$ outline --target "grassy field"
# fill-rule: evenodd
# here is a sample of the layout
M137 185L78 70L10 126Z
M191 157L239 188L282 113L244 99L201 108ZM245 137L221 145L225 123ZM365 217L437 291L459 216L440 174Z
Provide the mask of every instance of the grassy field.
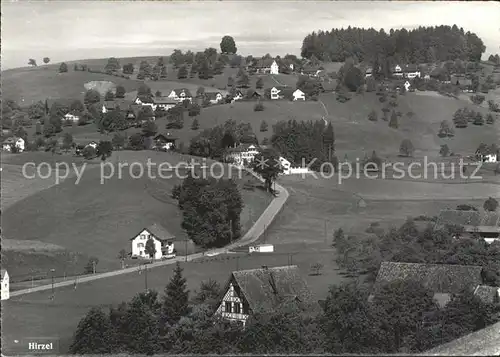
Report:
M144 81L136 79L140 62L145 59L154 65L159 57L120 58L120 64L135 63L135 72L127 79L100 73L93 73L73 70L74 63L85 64L94 70L103 70L108 59L93 59L67 62L69 71L65 73L58 73L59 64L53 64L36 67L24 67L2 71L2 86L4 98L13 100L22 106L27 106L37 101L43 101L48 98L57 99L82 99L85 91L84 84L93 81L108 81L118 85L123 85L128 93L128 97L135 99L135 91ZM159 90L166 95L174 88L187 88L194 94L199 86L205 87L206 91L223 91L227 89L228 77L236 77L238 69L227 66L222 74L206 80L197 78L177 79L177 70L171 64L167 64L167 79L158 81L146 81L147 85L151 87L154 91ZM276 75L250 75L250 87L254 89L258 78L262 77L265 88L270 88L276 85L283 85L295 87L297 80L297 75L289 75L280 74Z
M63 349L67 347L79 321L92 305L105 307L128 300L138 292L144 291L145 283L145 274L128 274L111 279L107 279L79 285L75 291L72 287L56 291L55 301L48 300L51 292L30 294L23 297L14 298L2 303L3 314L2 339L2 347L4 352L14 345L13 341L21 336L51 336L60 338L60 344ZM188 283L188 289L192 292L199 288L199 283L210 278L217 280L221 285L225 284L231 270L258 268L263 265L274 266L286 265L290 262L288 254L251 255L243 254L230 254L206 259L202 262L183 264L185 277ZM292 263L297 265L305 276L312 291L320 298L326 294L329 285L340 282L342 277L330 273L336 269L332 261L333 251L325 251L321 254L310 254L306 252L292 256ZM173 266L167 266L151 270L148 274L148 288L155 289L162 293L172 274ZM317 276L309 276L311 261L324 263L324 274Z
M101 184L101 167L90 165L86 167L80 182L75 184L77 177L69 178L55 186L52 178L46 179L46 189L30 191L30 195L26 197L26 191L20 191L23 198L3 211L3 235L9 239L35 241L54 244L68 251L89 256L95 256L99 259L98 270L103 271L119 268L118 252L122 249L129 249L129 240L135 232L154 222L164 225L180 241L177 249L180 255L185 253L182 241L187 238L181 227L182 214L170 194L172 187L180 181L176 178L162 180L153 165L152 173L157 179L148 179L146 162L149 157L153 163L168 162L173 165L187 159L174 154L154 152L124 152L114 152L110 160L116 169L116 173L113 178ZM266 208L271 199L270 195L259 189L252 191L241 189L245 205L241 217L243 231L247 230ZM26 274L27 268L45 272L49 270L46 264L40 265L27 261L25 265L7 264L11 276ZM145 171L144 177L135 179L139 169L130 170L126 166L122 171L122 179L118 177L118 162L123 163L141 163ZM249 181L255 184L256 180L251 176L238 179L236 172L231 171L241 188L245 182ZM188 244L189 252L193 251L194 247ZM105 174L109 174L111 169L107 166ZM5 184L6 191L10 191L9 184ZM213 172L218 174L217 167ZM13 258L7 261L18 261Z
M468 203L481 206L487 196L496 194L487 190L490 186L477 190L470 186L455 184L446 185L440 182L430 183L419 183L404 181L398 183L364 179L347 181L345 185L339 185L327 179L303 179L299 176L283 176L278 181L290 191L290 196L282 212L260 241L275 244L275 253L258 255L236 254L223 255L204 259L202 263L183 264L190 291L197 289L199 282L211 278L224 284L231 270L254 268L264 265L273 266L297 264L306 278L309 286L318 298L324 298L330 285L340 283L344 278L335 263L335 250L330 247L333 231L341 227L350 234L363 235L371 222L380 222L382 227L398 226L409 216L427 215L432 216L438 214L440 209L455 207L459 204ZM22 336L32 335L59 336L63 347L67 345L80 318L93 306L107 307L128 299L145 288L145 275L131 274L78 286L77 290L65 289L56 292L56 299L52 303L48 298L51 292L28 295L7 301L4 306L4 343L7 347L12 345L12 340ZM172 267L163 267L148 273L148 287L162 291L172 273ZM309 276L311 265L317 262L324 265L322 276ZM365 197L366 207L357 206L360 196ZM434 197L424 197L428 190ZM56 317L61 315L68 316L64 320Z

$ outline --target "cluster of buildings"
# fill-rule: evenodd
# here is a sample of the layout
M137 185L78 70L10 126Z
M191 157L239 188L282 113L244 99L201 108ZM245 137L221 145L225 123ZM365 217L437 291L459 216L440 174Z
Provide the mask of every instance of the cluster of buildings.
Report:
M2 147L3 151L10 152L16 151L19 153L23 152L25 149L25 141L23 138L15 136L11 136L13 137L9 137L2 142Z
M281 306L294 306L306 314L314 314L324 308L324 300L316 300L308 287L297 266L265 267L256 269L233 271L224 287L224 295L217 309L216 314L233 321L239 321L244 325L251 314L255 312L265 313L274 311ZM484 272L482 266L470 266L446 264L431 264L388 262L382 262L374 285L368 301L372 301L383 286L396 282L407 281L418 283L433 293L435 302L442 308L450 301L453 295L462 293L467 290L486 303L500 303L500 287L490 286L483 280ZM424 317L422 323L426 323Z
M248 166L254 161L256 156L264 149L267 147L263 146L259 146L255 144L239 144L227 149L224 156L224 160L233 164L240 167ZM270 163L268 164L280 165L283 169L283 174L287 175L294 174L308 173L310 172L309 168L305 167L298 167L293 165L290 161L283 157L279 155L279 162L275 163Z
M458 226L463 227L462 237L479 237L483 239L488 243L500 240L500 214L496 212L486 212L482 213L474 210L442 210L439 215L434 228L437 229L443 228L447 226Z

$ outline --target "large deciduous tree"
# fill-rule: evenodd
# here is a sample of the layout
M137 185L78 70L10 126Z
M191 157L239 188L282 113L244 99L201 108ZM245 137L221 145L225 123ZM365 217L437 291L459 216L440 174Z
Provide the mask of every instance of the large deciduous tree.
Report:
M233 37L227 35L222 38L222 39L220 44L221 52L225 54L236 54L237 52L237 48L234 40Z

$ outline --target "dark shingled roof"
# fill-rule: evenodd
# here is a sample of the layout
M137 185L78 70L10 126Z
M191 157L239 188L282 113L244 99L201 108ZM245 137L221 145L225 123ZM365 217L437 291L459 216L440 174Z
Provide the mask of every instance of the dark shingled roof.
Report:
M480 330L472 333L450 342L427 351L421 354L423 356L469 356L475 355L490 356L500 356L500 322Z
M148 230L151 234L159 240L171 240L175 238L176 237L169 232L162 226L155 223L154 223L149 226L145 228L144 229ZM131 238L131 240L135 239L140 232L139 231L136 235Z
M207 92L206 91L205 96L208 100L215 100L217 99L217 95L219 94L223 95L219 92Z
M480 223L481 217L479 212L475 211L453 210L441 210L440 214L436 223L436 227L442 227L446 225L474 226L478 226Z
M400 280L410 280L421 283L425 287L435 293L459 293L466 289L475 289L478 285L482 284L482 266L476 266L455 265L447 264L428 264L410 263L382 262L375 283L375 289L384 284Z
M302 308L316 311L319 306L316 300L315 302L305 281L301 275L297 266L283 266L281 267L264 268L238 271L232 272L230 281L234 281L238 286L252 310L259 308L265 311L271 311L283 304L292 301L297 301Z
M496 212L485 212L482 217L481 220L480 225L483 226L494 226L499 227L500 225L500 214Z
M500 287L496 287L484 285L480 285L475 288L474 294L484 302L487 303L493 303L497 302L498 297L500 293Z

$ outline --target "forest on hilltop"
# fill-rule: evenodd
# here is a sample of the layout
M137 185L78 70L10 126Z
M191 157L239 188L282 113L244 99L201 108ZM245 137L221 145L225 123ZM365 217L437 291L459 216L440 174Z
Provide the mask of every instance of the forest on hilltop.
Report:
M359 61L366 61L371 62L391 59L396 63L432 63L438 61L459 60L479 61L486 48L480 38L476 34L454 26L420 27L409 31L405 29L396 30L392 29L387 33L382 29L378 31L372 28L368 29L359 28L335 29L328 31L313 32L304 38L301 53L302 57L307 58L315 57L320 60L326 61L343 62L349 57L355 58Z

